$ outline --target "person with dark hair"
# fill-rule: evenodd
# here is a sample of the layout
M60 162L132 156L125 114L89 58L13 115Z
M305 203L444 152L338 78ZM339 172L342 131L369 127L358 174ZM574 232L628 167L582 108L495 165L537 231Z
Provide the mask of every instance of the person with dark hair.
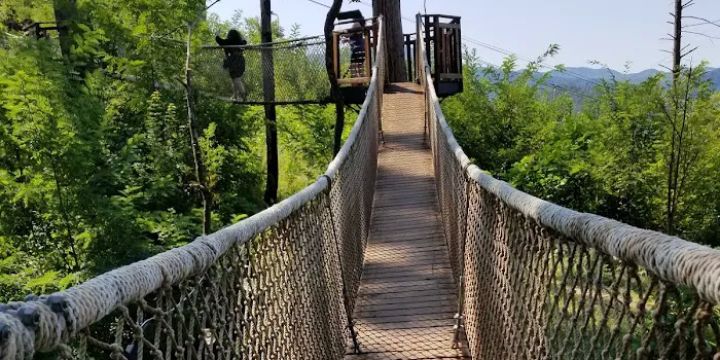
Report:
M365 45L364 28L362 23L359 20L353 24L348 41L351 51L350 68L348 69L352 78L366 77L365 71L366 53Z
M233 90L233 100L240 101L245 101L247 93L242 78L246 67L244 54L242 48L238 48L237 46L247 45L247 41L242 36L239 31L232 29L228 32L226 40L216 35L216 41L224 50L225 57L223 63L223 68L227 69L232 80Z

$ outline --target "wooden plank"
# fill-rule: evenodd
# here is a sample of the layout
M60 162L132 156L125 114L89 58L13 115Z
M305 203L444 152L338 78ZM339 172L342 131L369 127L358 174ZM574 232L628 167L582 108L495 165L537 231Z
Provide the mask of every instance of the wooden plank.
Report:
M447 264L447 260L443 263L437 258L428 259L420 259L412 261L423 265L404 265L401 269L395 270L392 273L388 274L388 269L385 267L377 266L372 268L368 267L364 273L365 279L372 279L392 277L398 277L399 275L408 276L415 274L423 274L423 276L428 276L429 274L444 275L444 273L450 270L450 268ZM421 267L420 272L412 267ZM432 260L433 264L426 264ZM409 263L410 261L405 260L404 263Z
M430 290L424 290L408 291L397 293L387 293L364 295L363 294L364 302L368 304L374 304L381 301L390 304L396 301L402 301L405 299L416 299L420 298L427 299L435 298L448 299L456 299L456 295L451 293L445 289L432 289Z
M381 284L366 284L361 291L358 297L378 295L388 295L413 292L416 291L441 290L445 290L449 292L454 292L456 291L454 282L449 282L438 284L418 283L410 284L400 287L393 287Z
M441 319L439 320L423 320L403 322L390 323L372 324L359 324L357 327L359 331L394 329L430 328L433 327L449 327L454 326L456 322L455 319Z
M427 320L431 320L454 319L455 312L450 311L446 312L436 312L421 314L392 315L386 316L370 317L366 318L364 317L358 318L357 323L360 324L373 324L390 323L407 322ZM388 351L392 351L392 349L388 349Z
M342 78L337 80L338 84L341 85L366 85L370 82L370 78L368 77L359 77L357 78Z
M436 220L436 214L430 213L426 213L424 214L420 214L398 215L392 218L377 219L374 223L375 226L386 226L401 225L409 223L419 223L430 222Z
M432 263L448 265L447 261L448 257L447 253L444 251L425 251L423 252L417 252L406 254L397 254L393 252L374 252L367 255L367 266L371 266L386 269L391 269L387 263L388 258L393 258L394 262L392 269L399 271L408 270L422 271Z
M374 303L365 301L359 309L359 313L377 312L401 310L420 309L428 308L440 306L445 307L449 307L457 305L457 298L448 295L443 297L439 296L431 297L426 297L419 301L409 298L399 298L393 299L397 302L389 302L385 299L381 299Z
M418 193L432 192L434 190L431 183L423 184L402 184L398 186L390 187L385 187L385 185L381 183L377 184L378 188L377 191L377 195L382 197L393 195L399 196L400 195L406 195L413 196Z
M416 84L394 84L384 98L382 119L385 142L381 147L378 159L378 174L371 226L365 257L365 266L354 312L358 337L363 355L354 355L349 350L346 359L462 359L467 355L453 348L455 316L457 309L457 290L450 265L439 214L431 153L424 141L424 95Z
M386 234L380 235L375 238L376 242L387 243L405 243L409 241L416 240L421 240L434 241L437 237L441 237L443 234L440 229L435 231L422 234L421 235L409 233L405 234Z
M396 253L401 252L405 254L410 254L418 252L422 252L436 250L444 252L446 250L443 246L443 244L438 244L434 238L429 238L424 241L417 241L417 239L410 239L406 241L396 241L392 243L388 243L376 242L374 248L366 252L366 256L370 256L374 254L382 254L390 252ZM443 234L437 231L437 233L440 237Z
M448 23L443 23L438 26L442 29L460 29L460 25L458 24L451 24L453 23L447 24Z
M420 350L422 351L415 350L399 352L391 352L371 353L359 355L348 355L346 359L353 360L385 360L408 359L455 359L470 359L470 357L463 357L457 354L457 350L435 349L430 350Z
M402 267L395 271L392 269L388 269L386 266L376 265L367 268L363 275L367 275L366 279L371 279L393 277L399 277L399 275L409 276L422 274L424 276L429 276L434 274L434 276L442 275L451 269L450 268L445 260L444 263L440 258L434 257L436 258L420 258L416 259L412 258L403 259ZM418 263L417 267L421 267L420 271L413 269L413 262Z

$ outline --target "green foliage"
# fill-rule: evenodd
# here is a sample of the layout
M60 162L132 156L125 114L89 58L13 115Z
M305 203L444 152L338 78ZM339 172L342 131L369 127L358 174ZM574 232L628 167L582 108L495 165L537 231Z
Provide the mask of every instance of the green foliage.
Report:
M541 86L546 79L543 78L530 82L545 57L540 58L521 72L515 72L517 66L515 57L507 58L499 68L489 67L481 67L474 51L465 53L465 92L446 101L444 109L452 126L458 130L456 135L461 143L465 144L469 155L479 166L501 177L505 175L513 165L537 147L533 135L539 132L544 133L551 131L544 120L551 119L558 123L572 114L572 104L568 97L549 99L542 94Z
M539 66L551 51L519 71L514 57L508 57L500 67L482 67L474 52L465 52L465 92L443 101L443 109L458 139L468 154L478 166L534 195L580 211L596 213L641 227L665 231L668 217L667 202L669 161L672 148L673 132L681 128L682 114L687 114L683 143L675 147L681 162L675 233L687 239L715 246L720 245L720 207L717 200L720 190L717 174L720 166L720 132L720 93L711 90L702 78L704 66L683 70L677 86L665 83L661 76L651 78L639 84L609 80L596 87L592 98L586 100L580 108L574 108L569 95L551 96L542 87L550 73L538 77ZM687 103L683 102L685 94L689 94Z
M73 28L71 57L63 60L57 38L36 39L19 33L0 32L0 302L18 299L29 293L46 293L63 289L97 274L186 243L202 232L202 209L195 182L184 94L178 81L183 75L185 56L184 39L187 34L186 23L194 23L193 54L198 54L200 45L213 43L215 33L224 33L231 27L238 27L252 40L259 37L259 21L236 16L235 23L220 22L216 17L198 18L206 3L150 0L110 1L81 1L77 1L77 24ZM214 229L245 219L263 208L262 193L264 185L264 119L262 107L237 106L197 93L196 113L200 147L207 169ZM334 109L323 106L278 108L282 171L281 192L285 197L316 180L331 158ZM0 3L0 23L9 17L44 21L53 19L52 3L14 0ZM302 78L308 64L301 51L290 54L277 76L293 92L318 79ZM227 77L218 77L211 86L227 86ZM275 22L276 38L284 38L284 30ZM299 36L297 27L292 28L289 36Z

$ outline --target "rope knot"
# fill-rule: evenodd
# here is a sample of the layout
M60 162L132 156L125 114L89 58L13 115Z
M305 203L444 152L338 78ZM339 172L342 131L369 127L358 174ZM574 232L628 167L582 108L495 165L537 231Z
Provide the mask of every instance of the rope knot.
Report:
M333 183L333 180L329 175L325 174L324 174L319 177L320 178L325 178L328 184L327 188L324 190L328 193L331 191Z

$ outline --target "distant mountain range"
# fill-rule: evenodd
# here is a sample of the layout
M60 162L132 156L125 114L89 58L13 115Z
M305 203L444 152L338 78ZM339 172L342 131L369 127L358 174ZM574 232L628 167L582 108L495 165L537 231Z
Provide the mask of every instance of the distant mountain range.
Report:
M613 70L582 67L567 67L565 72L554 72L549 80L549 84L559 87L582 88L591 87L595 84L586 80L597 82L604 80L609 80L613 74L618 81L628 81L632 83L639 83L659 73L662 73L669 78L670 74L667 72L663 72L653 69L644 70L637 73L625 73ZM712 68L707 71L706 78L712 82L716 88L720 89L720 68Z
M603 80L610 80L613 75L619 81L628 81L631 83L639 83L646 80L650 77L655 75L661 73L670 81L670 72L663 72L654 69L650 69L635 73L626 73L613 70L582 67L568 67L563 71L557 71L553 72L547 81L545 87L550 93L555 94L566 93L570 95L578 105L582 103L586 96L591 95L596 84ZM714 85L716 89L720 90L720 68L710 68L704 76ZM537 73L538 77L545 73Z

